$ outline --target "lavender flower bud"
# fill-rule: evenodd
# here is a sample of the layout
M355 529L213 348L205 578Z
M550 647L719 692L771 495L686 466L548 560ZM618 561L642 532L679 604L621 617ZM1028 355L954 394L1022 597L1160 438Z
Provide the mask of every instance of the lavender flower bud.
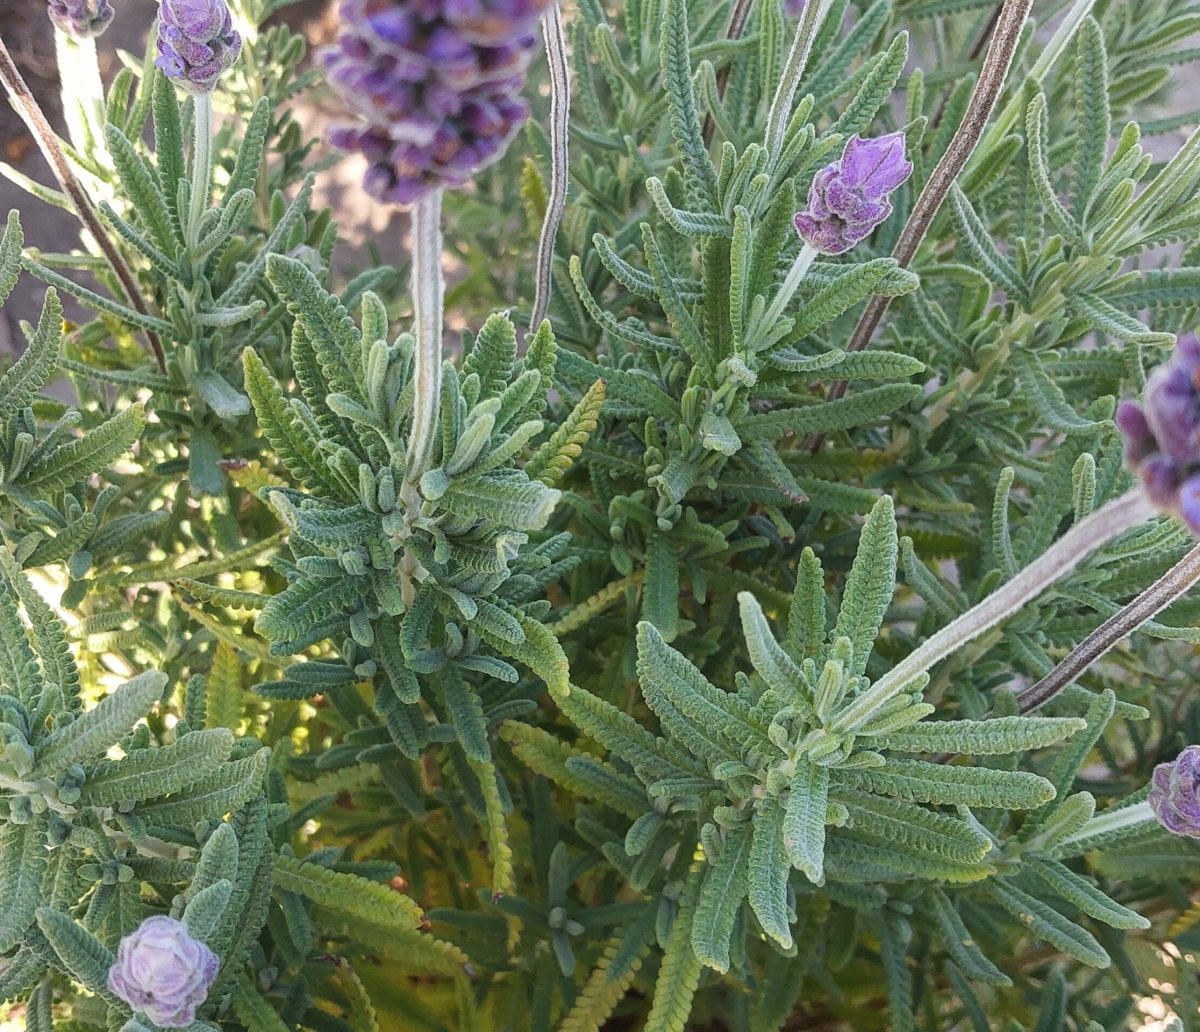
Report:
M160 915L147 918L132 934L122 938L118 946L116 963L110 968L107 979L108 988L119 998L162 1028L185 1028L194 1021L197 1009L205 1000L218 972L219 959L207 946L191 937L185 924L171 917Z
M114 17L114 11L109 0L50 0L48 12L53 23L63 32L80 39L96 38L104 32Z
M1148 497L1154 505L1181 518L1194 533L1200 535L1200 340L1189 334L1179 339L1171 359L1152 373L1146 383L1144 405L1126 399L1118 407L1114 421L1126 439L1126 464L1139 476Z
M1190 745L1173 761L1158 765L1153 773L1149 804L1161 824L1171 833L1200 839L1200 745Z
M810 187L807 207L795 216L796 229L806 242L824 254L840 254L849 250L865 238L890 215L893 209L889 195L910 177L913 165L905 158L905 137L901 131L874 139L864 139L856 135L850 139L841 158L817 173Z
M784 0L784 11L788 16L796 18L800 17L803 13L806 6L807 0Z
M161 0L156 65L187 92L194 94L211 94L220 76L236 61L242 46L241 36L232 26L231 14L224 0Z
M320 56L330 83L349 109L362 119L362 124L335 128L329 140L342 150L362 152L370 164L364 185L379 199L409 204L434 188L462 186L476 172L499 157L528 115L528 106L520 96L529 63L535 51L537 21L550 0L344 0L339 8L343 26L336 45L325 48Z

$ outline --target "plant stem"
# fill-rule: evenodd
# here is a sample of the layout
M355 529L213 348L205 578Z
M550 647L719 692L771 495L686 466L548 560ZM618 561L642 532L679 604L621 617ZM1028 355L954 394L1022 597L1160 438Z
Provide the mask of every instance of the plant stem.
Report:
M989 42L994 32L1003 4L998 4L993 10L967 56L967 60L972 62L978 58ZM953 82L946 87L936 110L929 123L929 131L935 129L940 125L953 92Z
M210 94L204 93L193 97L193 141L190 200L186 232L189 250L195 251L199 243L200 223L208 207L212 175L212 99Z
M1062 840L1055 849L1061 857L1063 847L1076 846L1089 840L1157 820L1148 802L1144 801L1131 806L1116 807L1089 819L1079 830ZM1075 854L1088 851L1086 848L1076 850Z
M402 497L410 518L415 517L421 504L419 481L430 465L439 417L442 352L444 287L442 271L441 190L436 188L417 201L412 210L412 284L416 333L413 419L407 450L407 467Z
M891 254L902 268L909 265L949 194L951 188L980 142L990 117L1004 89L1016 49L1034 0L1005 0L999 16L976 84L961 123L919 196ZM890 303L892 298L876 296L870 299L847 345L847 351L858 351L867 348ZM833 400L844 396L848 384L840 380L829 390L828 399ZM816 452L824 442L824 434L813 437L808 443L809 452Z
M565 207L569 172L569 128L571 88L566 46L559 3L552 3L541 20L550 74L551 96L550 125L551 163L551 183L547 206L540 233L537 262L536 290L529 326L530 333L535 333L546 316L553 282L552 277L555 242Z
M0 38L0 77L15 107L36 141L60 186L71 202L80 220L93 238L120 284L129 303L141 314L150 315L147 304L130 269L104 228L92 204L65 155L51 126L16 66L4 42ZM165 372L166 364L161 342L153 331L147 330L146 335L159 369Z
M762 320L761 325L768 330L778 322L793 298L799 286L807 274L819 253L812 245L806 242L802 247L791 267L780 289L773 299Z
M795 96L807 65L813 43L829 5L829 0L809 0L798 23L785 68L769 109L766 126L765 143L771 165L777 160L791 115Z
M1157 581L1106 621L1079 644L1045 676L1018 696L1021 712L1028 713L1040 707L1062 692L1100 658L1119 642L1175 601L1200 581L1200 545L1197 545Z
M875 683L862 698L873 697L875 706L892 697L921 674L1012 614L1076 568L1089 555L1126 531L1150 518L1155 512L1139 486L1106 504L1076 524L1036 560L983 600L929 638Z

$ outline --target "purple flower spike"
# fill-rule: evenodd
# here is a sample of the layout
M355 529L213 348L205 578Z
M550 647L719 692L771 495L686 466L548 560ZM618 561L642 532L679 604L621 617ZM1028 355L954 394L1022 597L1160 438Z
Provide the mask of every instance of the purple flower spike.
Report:
M185 924L171 917L160 915L147 918L132 934L120 939L116 962L108 972L107 987L119 998L162 1028L185 1028L195 1020L196 1011L205 1000L218 972L219 959L207 946L191 937Z
M156 65L187 92L194 94L212 93L221 75L236 61L242 46L241 35L233 29L230 11L224 0L161 0Z
M801 16L806 6L807 0L784 0L784 8L785 12L788 16L797 18Z
M1146 405L1144 409L1147 422L1161 451L1177 462L1187 464L1200 461L1200 342L1193 334L1179 338L1171 360L1154 371L1147 381L1145 392Z
M1200 340L1190 334L1180 338L1171 359L1153 372L1147 380L1144 403L1125 400L1118 407L1114 421L1126 439L1126 464L1138 475L1151 502L1157 507L1180 517L1195 534L1200 535Z
M1157 444L1142 406L1137 402L1126 399L1118 404L1114 420L1126 441L1126 460L1135 467L1157 450Z
M57 27L64 32L79 39L88 39L97 37L103 33L114 17L114 11L109 0L50 0L48 11L50 18Z
M336 148L363 153L370 165L364 182L369 192L380 199L409 205L434 188L462 186L479 170L499 157L528 116L528 106L519 94L536 47L536 24L550 0L342 0L339 41L319 54L329 82L361 124L335 128L328 138Z
M1200 745L1190 745L1174 761L1158 765L1153 773L1149 804L1160 823L1169 831L1178 835L1200 838Z
M802 238L820 252L831 255L844 253L863 240L893 212L890 196L911 174L913 165L905 157L905 136L901 131L874 139L864 139L856 135L850 139L840 160L817 172L810 188L807 207L795 216L795 225Z

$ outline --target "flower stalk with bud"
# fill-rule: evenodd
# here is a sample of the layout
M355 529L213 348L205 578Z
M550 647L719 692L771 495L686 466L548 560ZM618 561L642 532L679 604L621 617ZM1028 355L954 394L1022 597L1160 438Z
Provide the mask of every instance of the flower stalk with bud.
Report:
M1143 800L1130 805L1117 805L1089 819L1076 831L1062 840L1058 848L1063 855L1073 855L1103 846L1111 846L1118 838L1138 836L1157 826L1173 835L1188 839L1200 839L1200 744L1186 746L1174 759L1157 765L1151 777L1148 796Z
M236 60L242 48L241 36L233 27L231 12L225 0L162 0L157 42L158 56L154 62L162 72L193 98L193 140L190 201L186 224L187 242L193 250L199 242L200 222L207 208L212 176L212 94L221 76Z
M817 173L810 186L807 207L794 216L794 225L804 244L765 314L763 324L769 328L783 316L817 256L843 254L870 235L892 212L891 196L911 175L912 165L905 155L905 137L901 131L874 139L865 139L857 135L851 137L841 157Z
M343 0L340 6L341 28L337 43L319 55L331 85L360 123L334 128L329 140L340 149L360 152L368 159L365 188L379 199L411 206L413 250L412 279L416 336L413 422L406 452L406 470L400 495L411 520L421 508L420 481L432 464L440 410L444 289L442 273L441 192L464 184L480 170L499 158L529 113L528 103L519 95L536 48L536 25L549 4L546 0L516 0L499 6L478 0L419 0L410 4L390 0ZM419 564L409 555L403 571L404 593L411 600Z

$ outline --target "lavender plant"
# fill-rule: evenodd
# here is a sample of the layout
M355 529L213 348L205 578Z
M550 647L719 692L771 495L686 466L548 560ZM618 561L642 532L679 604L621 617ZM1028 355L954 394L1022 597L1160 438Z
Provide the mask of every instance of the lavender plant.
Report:
M1186 1030L1199 1023L1200 709L1194 666L1200 616L1200 344L1200 137L1176 87L1200 13L1193 0L1033 2L580 0L343 0L336 39L310 62L274 0L163 0L144 55L101 84L94 37L130 5L48 3L69 102L61 140L3 49L0 76L46 157L57 184L11 178L79 217L81 238L55 253L27 248L15 212L0 240L0 300L24 272L47 284L42 314L0 384L0 999L29 1030L647 1032L917 1029ZM344 280L334 212L314 209L314 184L345 153L365 160L368 202L409 211L408 281L375 264ZM306 137L295 110L311 94L342 108L323 144Z

